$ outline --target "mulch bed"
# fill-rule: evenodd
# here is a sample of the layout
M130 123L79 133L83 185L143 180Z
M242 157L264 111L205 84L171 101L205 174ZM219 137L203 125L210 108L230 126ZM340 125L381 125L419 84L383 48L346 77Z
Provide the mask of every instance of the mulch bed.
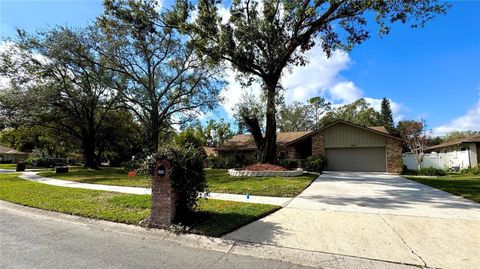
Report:
M255 164L247 166L243 168L242 169L242 170L253 171L287 171L289 170L279 165L267 164Z

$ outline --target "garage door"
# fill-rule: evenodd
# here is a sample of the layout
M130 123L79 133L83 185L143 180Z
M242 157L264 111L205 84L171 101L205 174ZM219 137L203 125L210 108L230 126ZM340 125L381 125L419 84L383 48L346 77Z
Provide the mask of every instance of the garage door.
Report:
M373 148L332 148L326 149L326 156L328 165L327 170L336 171L351 171L374 172L385 172L386 170L385 147L375 147Z

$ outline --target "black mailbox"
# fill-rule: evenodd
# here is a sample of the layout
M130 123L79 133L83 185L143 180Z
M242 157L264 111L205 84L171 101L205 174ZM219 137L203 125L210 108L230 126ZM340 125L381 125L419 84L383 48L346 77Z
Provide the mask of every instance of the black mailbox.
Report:
M157 167L157 176L164 176L166 172L165 167L162 165L161 165Z

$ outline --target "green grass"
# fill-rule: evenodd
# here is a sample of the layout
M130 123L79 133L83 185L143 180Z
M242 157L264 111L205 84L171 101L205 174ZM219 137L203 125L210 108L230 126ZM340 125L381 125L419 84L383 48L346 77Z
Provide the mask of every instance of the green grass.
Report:
M227 170L217 169L207 169L206 172L209 189L212 192L240 194L246 194L248 193L253 195L283 197L294 197L303 191L318 175L308 174L297 177L233 177L228 174Z
M0 169L7 169L11 170L11 169L15 170L16 168L16 164L0 164Z
M451 193L473 201L480 202L480 175L450 175L446 177L430 178L425 178L404 176L404 177L417 182Z
M247 194L264 196L287 197L294 197L304 190L317 176L312 174L307 174L297 177L232 177L223 169L205 169L206 177L210 192L214 192L238 194ZM71 170L66 174L57 174L53 171L39 173L39 175L49 177L86 183L122 186L145 187L150 187L150 178L145 176L128 177L126 172L120 168L104 168L97 170L77 168Z
M3 174L0 178L0 199L22 205L91 218L131 224L136 224L150 215L151 199L149 195L137 195L116 193L101 191L61 187L42 184L21 179L13 174ZM213 236L219 236L239 228L280 208L276 206L202 199L199 204L198 212L194 222L190 223L192 232Z
M85 183L110 185L119 186L144 187L150 187L151 183L149 177L145 176L128 177L127 173L124 169L120 168L113 168L105 167L98 170L78 168L70 168L69 173L61 174L56 174L55 171L40 172L39 174L40 176L51 177L58 179L67 180Z

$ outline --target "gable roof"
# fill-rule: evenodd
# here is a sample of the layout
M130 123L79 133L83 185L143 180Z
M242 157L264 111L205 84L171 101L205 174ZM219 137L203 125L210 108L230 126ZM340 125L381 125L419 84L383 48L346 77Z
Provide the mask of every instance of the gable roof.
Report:
M388 137L398 140L403 141L403 139L392 135L388 132L384 126L378 126L366 127L342 120L338 120L316 131L283 132L277 133L277 147L284 147L305 139L320 131L324 130L333 126L341 123L345 124ZM219 147L214 149L216 151L227 151L232 150L243 151L256 150L256 145L253 138L250 134L240 134L236 135Z
M387 129L383 126L369 126L371 127L367 127L373 130L379 131L384 133L386 134L390 134Z
M321 128L317 131L321 131L329 128L335 125L343 123L344 124L348 125L368 131L382 135L391 138L398 140L403 141L403 139L399 137L394 136L389 133L384 126L377 126L367 127L342 120L337 120L332 123Z
M23 152L15 150L15 149L7 147L0 145L0 154L17 154L24 155L29 154L24 152Z
M256 145L253 138L251 134L240 134L236 135L229 140L224 143L221 147L214 149L218 151L227 150L256 150ZM277 133L277 146L282 147L307 137L314 133L314 131L301 131L297 132L283 132Z
M478 135L476 135L468 137L457 139L443 143L429 147L426 149L429 150L436 149L450 146L457 145L463 143L480 143L480 134Z

